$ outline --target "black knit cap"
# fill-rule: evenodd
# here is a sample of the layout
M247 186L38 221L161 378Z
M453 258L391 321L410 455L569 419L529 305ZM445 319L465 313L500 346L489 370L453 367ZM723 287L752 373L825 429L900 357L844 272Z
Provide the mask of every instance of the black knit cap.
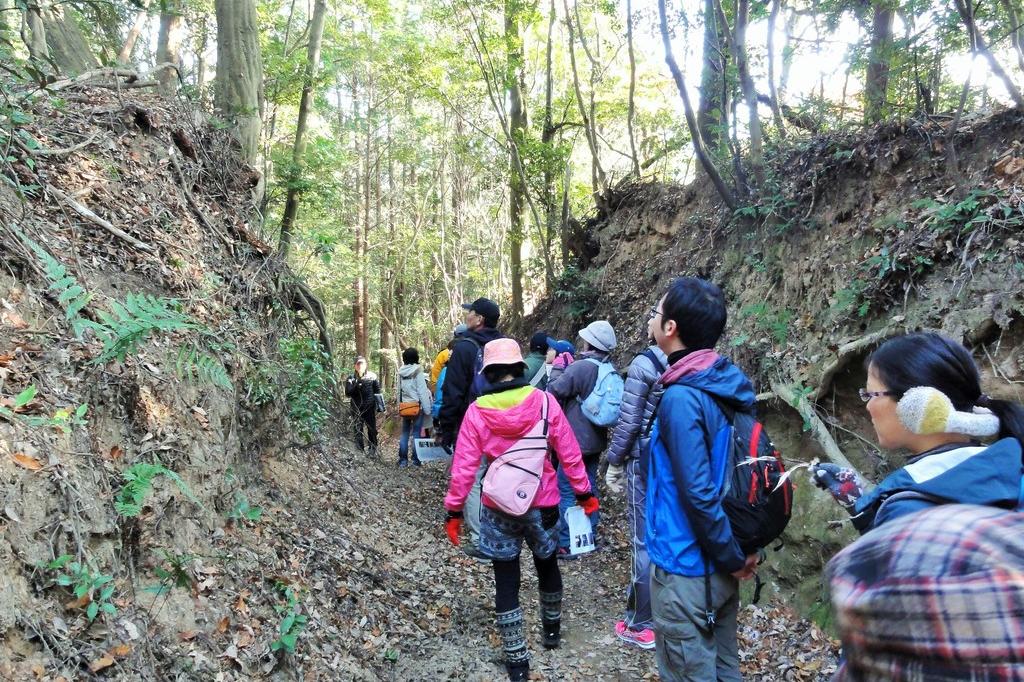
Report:
M529 346L531 351L546 352L548 348L547 334L542 331L537 331L531 338Z

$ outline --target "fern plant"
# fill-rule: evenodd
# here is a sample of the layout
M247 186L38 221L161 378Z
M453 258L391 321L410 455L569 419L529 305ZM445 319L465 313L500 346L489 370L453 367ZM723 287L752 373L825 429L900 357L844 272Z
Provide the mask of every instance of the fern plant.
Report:
M205 352L194 344L191 344L180 348L175 365L176 371L179 378L194 378L229 391L233 391L233 384L229 375L221 361L211 354Z
M122 474L125 484L120 491L114 503L115 510L124 517L137 517L141 512L145 499L153 487L154 479L159 476L164 476L172 480L183 494L196 504L202 508L202 504L195 497L177 473L161 465L143 462L139 462L127 468Z
M144 294L128 294L123 304L117 301L111 302L111 312L99 310L97 314L111 333L105 340L102 352L93 362L102 363L114 359L122 362L127 355L135 353L143 342L154 332L169 332L199 328L189 316L175 309L176 301L162 297L158 298Z
M18 236L36 256L42 265L45 276L49 283L48 288L57 298L59 304L64 308L66 320L71 324L76 338L81 338L83 331L88 328L92 329L102 336L105 331L101 325L82 317L80 313L91 302L91 295L79 284L74 276L69 274L65 266L40 245L15 226L11 226Z

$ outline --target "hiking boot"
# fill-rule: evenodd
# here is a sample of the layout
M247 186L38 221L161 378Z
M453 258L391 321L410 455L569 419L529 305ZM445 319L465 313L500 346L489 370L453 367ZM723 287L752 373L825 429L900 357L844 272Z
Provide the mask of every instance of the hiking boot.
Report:
M649 628L635 629L628 627L624 620L620 620L616 624L615 628L618 638L623 641L637 646L643 649L648 650L655 648L655 635L653 630Z
M555 649L559 647L561 639L560 630L560 621L554 621L548 622L542 622L542 644L545 649Z
M525 681L529 680L529 662L524 662L522 663L506 663L506 667L509 675L509 680L516 681Z
M419 467L422 465L421 461L417 458L413 458L412 462L414 466Z
M398 464L398 468L403 469L408 467L408 461L406 460L400 460Z

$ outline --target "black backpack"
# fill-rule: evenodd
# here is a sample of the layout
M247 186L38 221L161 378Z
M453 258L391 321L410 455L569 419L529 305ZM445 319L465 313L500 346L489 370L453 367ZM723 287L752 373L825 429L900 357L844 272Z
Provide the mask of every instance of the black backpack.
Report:
M722 504L734 536L745 554L750 554L767 547L781 536L792 515L793 483L786 475L782 459L763 426L752 413L740 412L716 399L718 405L731 425L732 439L727 461L731 474L725 477L722 495Z

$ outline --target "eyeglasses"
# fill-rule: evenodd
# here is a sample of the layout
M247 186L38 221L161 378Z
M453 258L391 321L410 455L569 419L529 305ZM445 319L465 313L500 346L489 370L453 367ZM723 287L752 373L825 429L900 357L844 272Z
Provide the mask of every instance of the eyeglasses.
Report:
M891 396L895 396L899 393L892 391L868 391L861 387L858 391L860 399L867 404L873 397Z
M655 307L652 307L649 312L649 319L653 319L655 317L659 315L663 315L662 311L658 311Z

